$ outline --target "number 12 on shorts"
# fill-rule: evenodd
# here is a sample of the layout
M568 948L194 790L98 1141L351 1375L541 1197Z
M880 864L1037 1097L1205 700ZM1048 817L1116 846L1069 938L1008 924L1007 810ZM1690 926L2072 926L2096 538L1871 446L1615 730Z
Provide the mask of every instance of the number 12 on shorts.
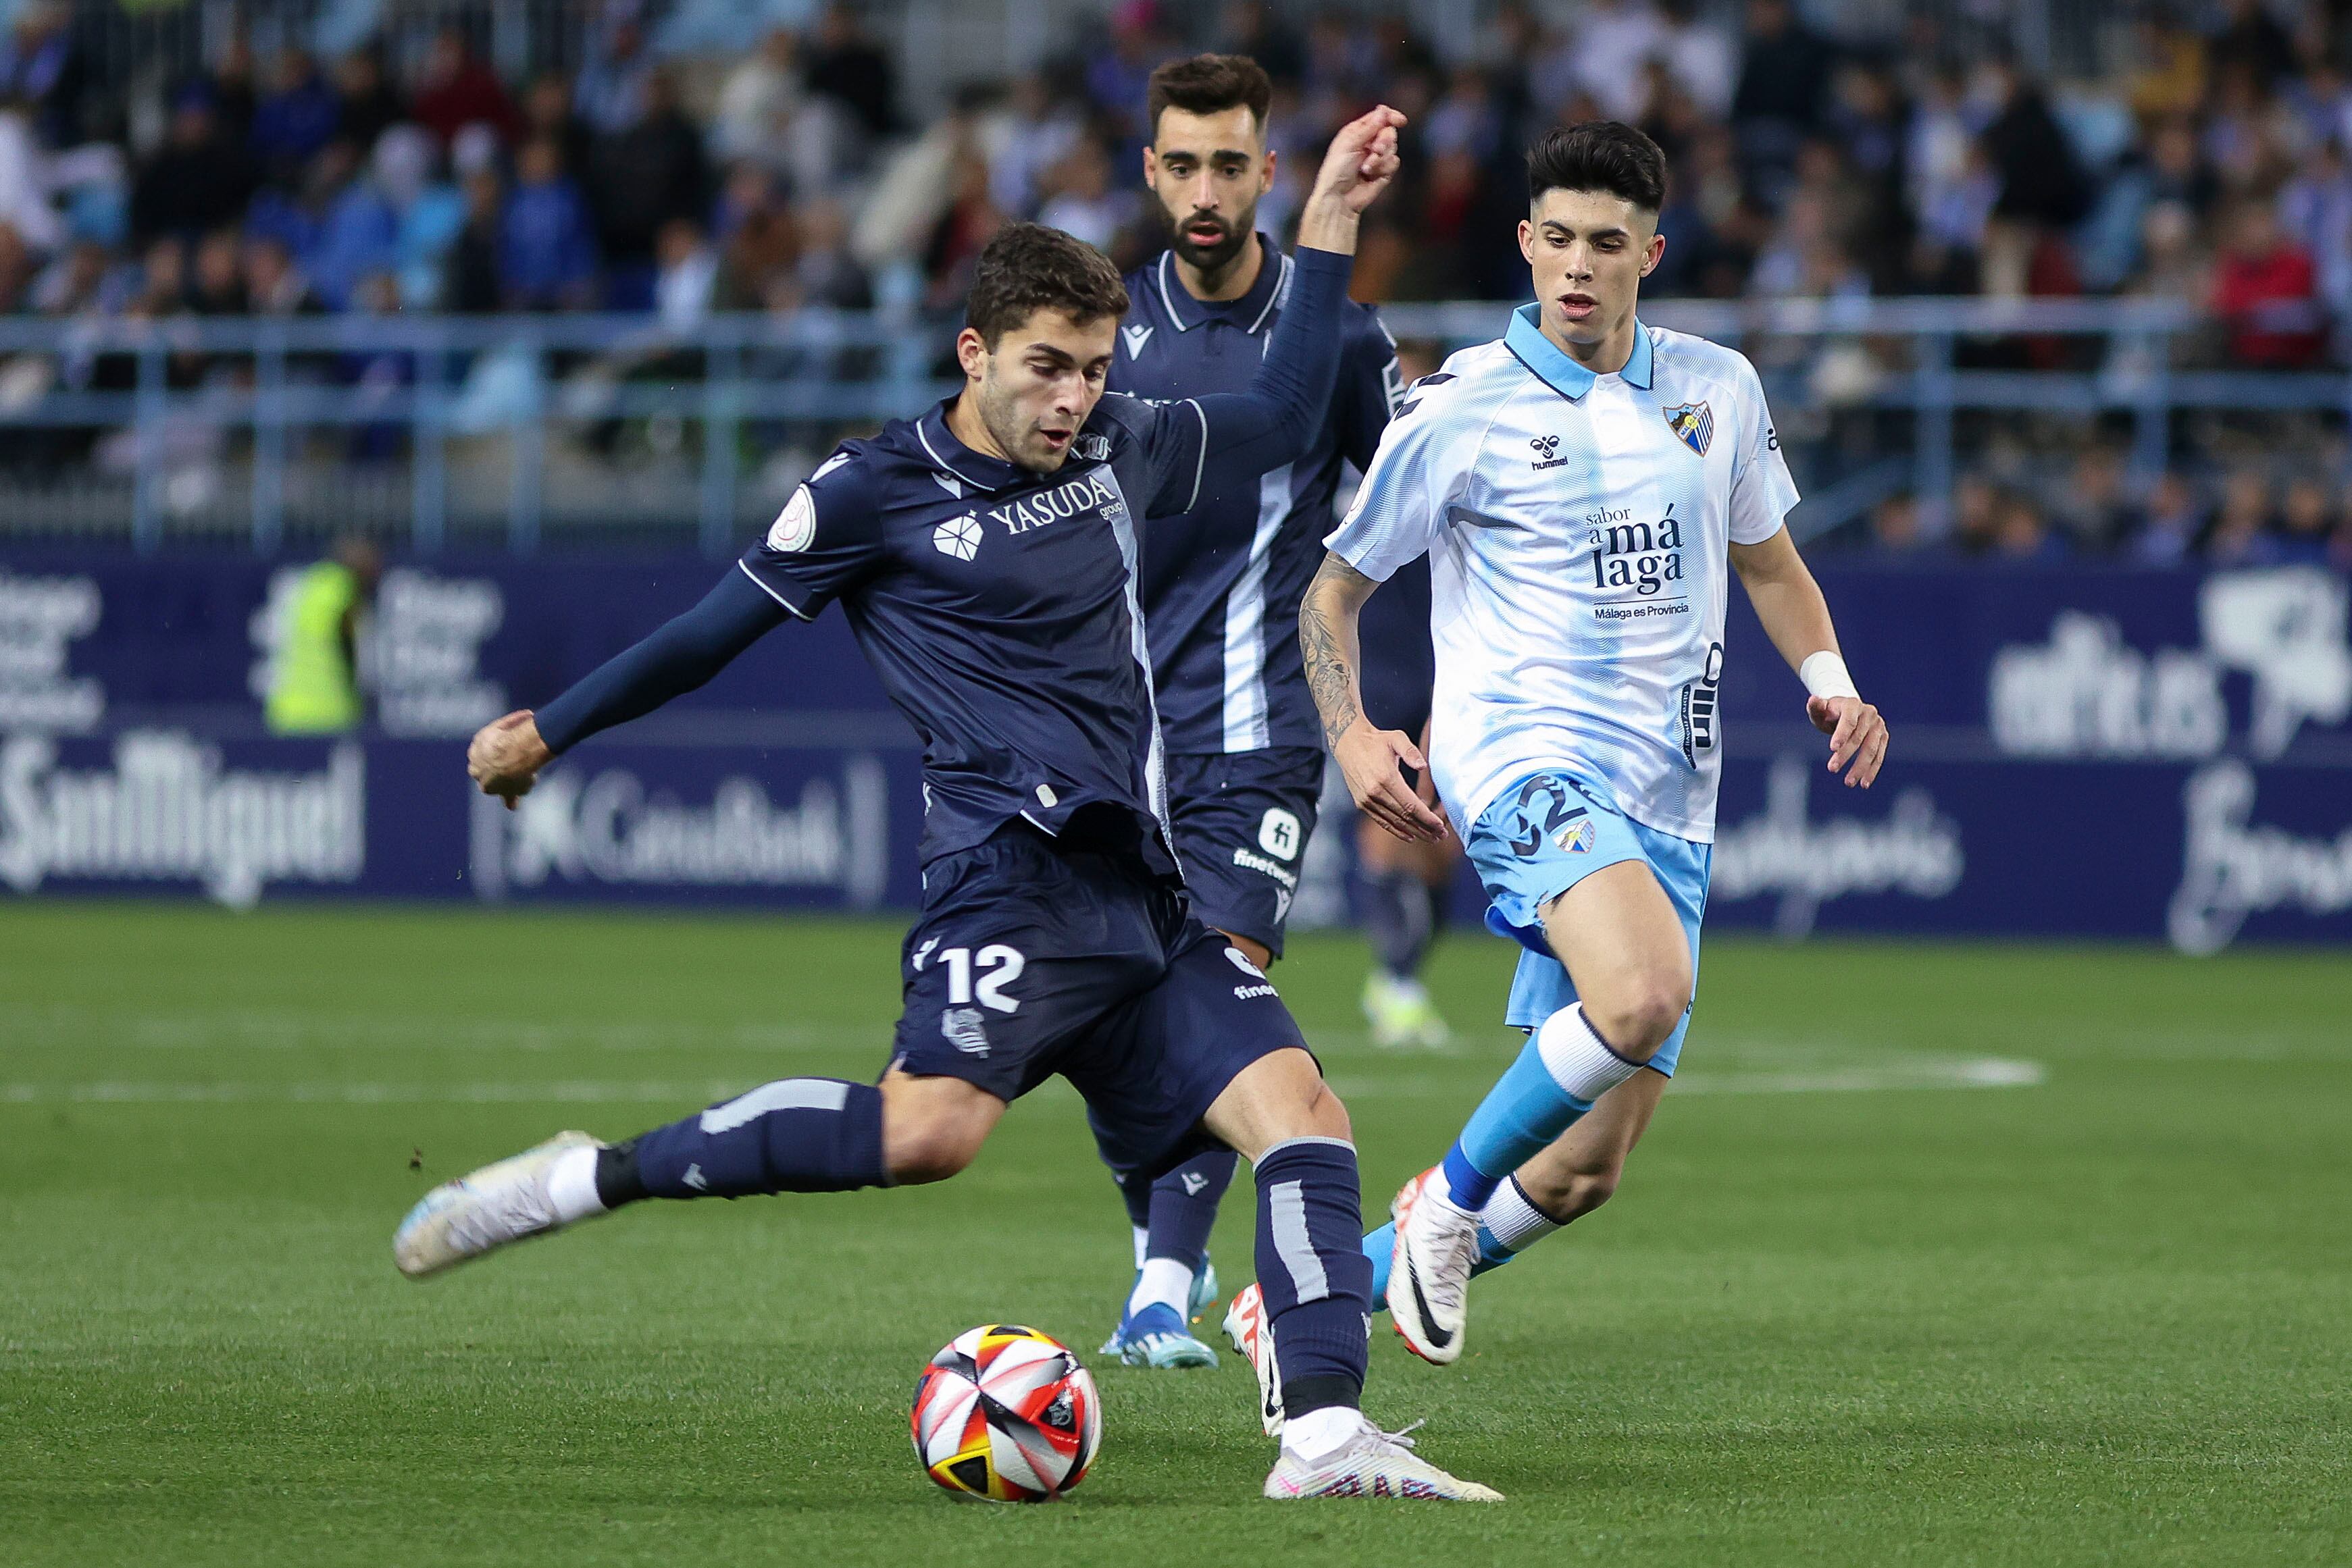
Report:
M1007 1014L1018 1011L1019 1000L1005 994L1005 988L1017 979L1025 968L1025 956L1009 945L992 944L974 951L967 947L950 947L939 952L937 960L948 969L950 1005L967 1005L976 1000L983 1007Z

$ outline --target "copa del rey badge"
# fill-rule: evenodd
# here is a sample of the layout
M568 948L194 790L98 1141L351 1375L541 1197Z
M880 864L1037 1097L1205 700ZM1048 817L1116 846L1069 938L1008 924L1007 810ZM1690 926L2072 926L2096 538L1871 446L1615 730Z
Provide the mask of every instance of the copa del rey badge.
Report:
M1707 402L1701 402L1665 409L1663 413L1670 428L1680 440L1696 455L1704 457L1711 441L1713 423L1711 411Z
M792 554L805 550L814 538L816 517L813 497L807 485L798 487L768 531L766 542L769 549L778 553Z

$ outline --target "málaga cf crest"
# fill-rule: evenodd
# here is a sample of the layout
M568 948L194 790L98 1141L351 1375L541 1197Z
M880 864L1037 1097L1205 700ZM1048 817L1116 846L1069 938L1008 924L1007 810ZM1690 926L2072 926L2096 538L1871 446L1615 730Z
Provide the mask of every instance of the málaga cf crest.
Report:
M1701 402L1665 409L1663 413L1664 419L1676 436L1696 455L1705 456L1711 440L1714 421L1707 402Z

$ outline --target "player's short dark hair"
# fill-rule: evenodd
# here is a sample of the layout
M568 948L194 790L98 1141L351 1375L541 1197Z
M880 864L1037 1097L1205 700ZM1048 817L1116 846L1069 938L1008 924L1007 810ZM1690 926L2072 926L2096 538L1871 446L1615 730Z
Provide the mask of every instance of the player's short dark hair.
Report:
M1080 321L1123 316L1130 303L1118 268L1101 250L1065 232L1034 223L1012 223L1000 231L980 253L967 302L967 323L992 350L1006 331L1021 325L1042 308L1061 311Z
M1605 193L1621 197L1642 210L1655 214L1663 207L1666 185L1665 157L1656 142L1636 127L1620 121L1599 120L1550 130L1527 152L1528 195L1531 205L1552 189Z
M1148 120L1154 140L1162 112L1171 107L1198 116L1217 113L1237 106L1247 106L1257 127L1263 129L1268 118L1273 89L1266 72L1252 58L1241 55L1202 54L1160 65L1149 78L1147 101Z

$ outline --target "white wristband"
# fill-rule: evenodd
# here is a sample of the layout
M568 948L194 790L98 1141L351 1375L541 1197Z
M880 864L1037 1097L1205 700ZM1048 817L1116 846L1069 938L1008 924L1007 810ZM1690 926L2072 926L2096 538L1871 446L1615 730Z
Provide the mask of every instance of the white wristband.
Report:
M1807 655L1799 667L1800 677L1811 695L1820 697L1858 697L1859 694L1841 655L1836 652L1825 650Z

